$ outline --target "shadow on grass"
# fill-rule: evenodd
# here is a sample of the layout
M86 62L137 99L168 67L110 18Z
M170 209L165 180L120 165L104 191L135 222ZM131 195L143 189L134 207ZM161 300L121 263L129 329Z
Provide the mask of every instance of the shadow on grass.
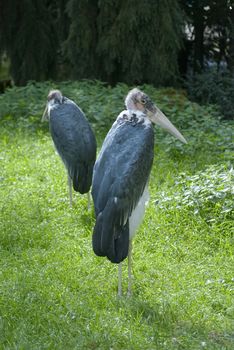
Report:
M134 296L130 298L124 297L117 300L116 306L118 310L124 309L124 313L131 319L138 319L141 324L151 328L151 334L152 346L162 349L214 349L232 349L234 342L234 332L223 331L220 329L215 330L208 327L201 319L199 323L195 322L188 315L184 315L182 310L178 309L173 309L171 305L165 302L156 302L152 304L147 301L145 301L139 296L134 295Z

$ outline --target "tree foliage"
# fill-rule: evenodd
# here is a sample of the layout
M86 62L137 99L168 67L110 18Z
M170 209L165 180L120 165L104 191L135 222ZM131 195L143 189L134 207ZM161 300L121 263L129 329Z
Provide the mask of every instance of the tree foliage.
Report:
M224 63L230 72L234 73L234 0L114 0L45 0L23 1L10 0L0 2L0 56L6 53L10 61L11 73L14 82L18 85L24 85L28 80L69 79L98 79L114 85L118 82L124 82L130 84L150 83L156 86L174 84L187 76L188 70L201 73L209 64L216 65L218 70Z
M10 68L13 79L17 85L23 85L29 80L44 80L53 77L56 69L57 46L58 42L54 19L54 1L50 2L46 0L36 0L32 1L26 0L18 1L10 0L1 3L0 26L0 41L1 45L5 50L10 59L11 64Z
M96 56L97 31L96 26L96 19L98 12L97 1L89 0L82 0L78 1L68 1L67 7L70 24L69 34L65 44L65 55L71 64L71 73L74 78L99 78L99 69L98 60Z
M91 78L100 79L113 84L119 81L134 83L147 82L157 85L174 83L178 76L177 54L181 44L183 16L177 0L145 1L139 0L117 1L103 0L54 0L50 2L46 0L22 1L9 0L8 4L4 3L1 17L0 32L5 34L0 39L2 46L7 52L11 62L11 72L16 84L23 84L28 80L41 80L53 77L56 69L57 77L62 65L56 66L56 62L65 63L69 70L71 78Z
M192 61L192 67L195 72L200 72L206 68L207 62L211 62L216 65L219 70L221 66L224 62L230 71L233 71L234 67L234 63L233 59L234 55L234 0L180 0L180 3L184 10L187 16L187 25L190 29L190 39L192 43L192 51L190 54Z
M120 81L127 82L131 84L143 82L152 83L156 85L174 83L178 74L177 55L181 45L182 31L182 15L177 0L165 0L158 2L152 1L132 0L126 1L120 0L116 1L102 0L98 2L81 0L82 1L69 0L68 5L69 15L71 19L70 33L66 44L68 56L72 63L72 70L76 78L94 77L113 83Z

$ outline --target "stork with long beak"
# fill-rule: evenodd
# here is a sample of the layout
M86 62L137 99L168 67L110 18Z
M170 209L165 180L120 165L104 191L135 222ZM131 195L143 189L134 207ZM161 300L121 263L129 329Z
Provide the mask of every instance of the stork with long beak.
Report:
M96 255L107 257L111 262L119 264L118 289L118 295L122 294L121 280L122 272L121 262L128 256L128 293L130 296L132 287L131 268L132 240L143 218L146 204L149 200L148 184L154 156L154 133L152 123L158 124L182 142L186 143L185 139L182 135L145 93L136 88L129 92L125 100L126 109L120 113L106 137L103 144L94 168L92 188L92 194L95 208L96 220L92 238L93 248Z
M82 194L84 193L88 193L88 208L89 206L89 192L91 185L94 165L96 157L96 139L91 127L85 115L75 102L62 95L62 93L58 90L51 90L48 95L47 104L41 121L48 120L49 122L50 133L55 146L67 170L68 178L70 205L72 205L72 184L74 189L74 190Z

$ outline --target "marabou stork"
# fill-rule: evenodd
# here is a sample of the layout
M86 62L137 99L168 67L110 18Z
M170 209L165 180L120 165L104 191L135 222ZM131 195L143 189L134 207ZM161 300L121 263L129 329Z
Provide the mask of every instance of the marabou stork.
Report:
M42 120L49 120L49 126L51 135L55 146L67 170L69 191L70 205L72 205L72 182L74 190L82 194L88 193L88 204L89 202L89 192L92 180L93 168L96 158L96 139L88 121L85 116L82 110L78 107L76 103L64 96L62 94L59 90L51 90L48 95L48 101L43 115Z
M132 241L137 228L140 224L143 218L145 210L145 205L149 199L148 184L154 156L154 134L152 122L158 124L184 143L186 143L185 139L181 134L151 100L147 95L135 87L128 94L125 100L126 109L120 113L106 137L103 144L94 168L92 188L92 194L95 208L96 220L92 239L93 249L96 255L101 256L106 256L111 262L119 264L118 283L118 295L122 294L121 280L122 278L122 270L121 263L128 255L128 295L131 295L131 263Z

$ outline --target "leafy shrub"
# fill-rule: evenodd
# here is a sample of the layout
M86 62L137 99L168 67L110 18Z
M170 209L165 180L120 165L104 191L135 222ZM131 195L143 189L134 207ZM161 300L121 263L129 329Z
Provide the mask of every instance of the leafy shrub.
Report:
M204 170L198 172L194 175L190 176L182 173L177 179L173 187L173 196L164 192L159 193L156 202L157 207L161 209L168 210L173 207L179 209L186 208L193 211L194 214L199 214L206 217L207 221L211 222L215 221L219 221L223 219L227 216L232 216L234 207L233 199L234 191L234 172L233 168L229 169L222 165L211 165Z
M48 93L50 89L60 89L64 95L74 100L82 109L93 126L97 135L108 130L118 115L124 108L124 99L127 93L131 88L124 84L118 84L112 88L106 84L99 81L95 81L83 80L84 81L50 82L50 81L42 83L32 82L23 87L13 87L0 96L0 119L4 117L12 120L21 119L24 126L45 128L43 129L48 131L48 125L41 125L41 119L46 103ZM189 101L184 91L179 91L171 88L157 89L150 85L143 85L139 87L147 93L158 106L178 128L183 134L186 129L185 136L188 138L189 144L186 148L159 128L157 128L156 137L166 145L166 149L169 153L177 149L181 152L187 152L190 148L192 152L206 142L216 141L216 137L220 141L219 134L227 135L221 139L226 144L222 145L228 149L232 135L231 128L220 122L220 118L216 108L213 106L200 106L196 103ZM213 140L209 140L212 135Z
M220 73L216 71L211 70L198 74L189 76L185 84L187 89L189 98L192 100L205 105L210 104L214 104L218 106L219 110L223 115L227 119L234 119L234 79L229 73L225 72Z
M14 87L6 91L5 94L0 95L0 118L12 115L15 118L27 118L33 116L35 117L35 122L40 122L46 103L49 90L54 89L60 89L65 96L72 99L82 108L90 122L94 124L98 123L99 127L108 127L114 121L116 117L123 108L124 97L128 91L128 87L124 84L119 84L113 89L98 81L86 81L62 82L58 83L49 81L44 83L32 82L23 87Z
M127 93L131 88L124 84L118 84L113 88L99 81L93 81L86 80L82 81L69 81L57 83L48 81L43 83L31 82L23 87L14 87L6 91L5 94L0 95L0 118L11 115L15 118L33 116L41 117L45 106L48 93L50 89L60 89L64 95L76 101L87 115L91 122L106 125L113 122L118 114L124 107L124 99ZM216 120L217 116L217 110L211 106L204 108L195 103L192 103L188 100L184 91L178 91L172 88L160 89L156 89L149 84L140 86L169 118L178 128L186 129L197 126L197 123L201 124L205 121L207 125Z

